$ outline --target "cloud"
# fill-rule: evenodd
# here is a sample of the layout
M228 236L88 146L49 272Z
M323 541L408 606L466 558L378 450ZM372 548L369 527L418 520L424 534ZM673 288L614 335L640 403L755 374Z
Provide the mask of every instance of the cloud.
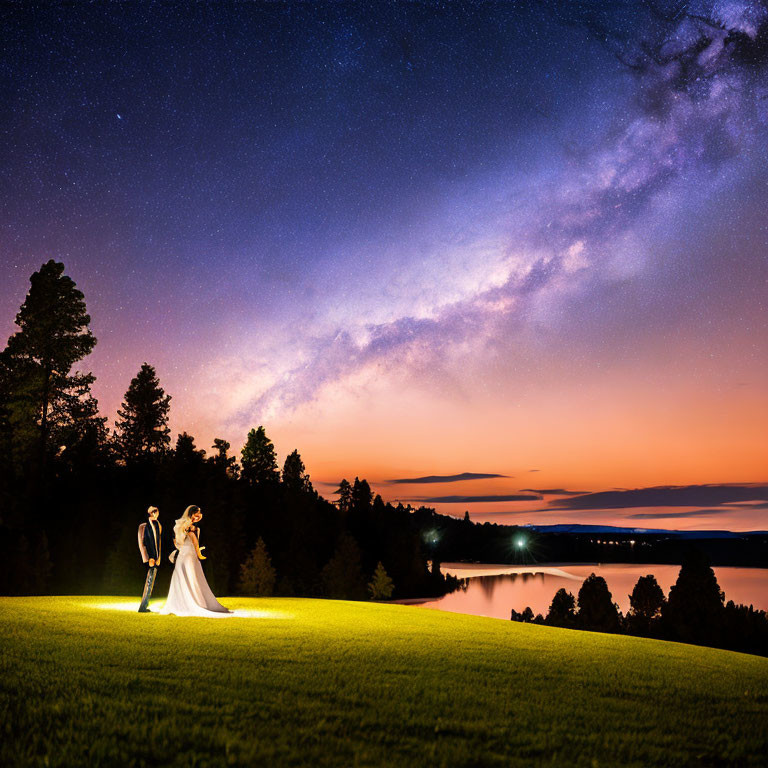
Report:
M509 495L491 495L463 496L455 495L432 497L424 497L409 499L407 501L414 501L432 503L479 503L492 502L541 500L541 496L527 495L511 494Z
M678 518L686 518L703 516L720 515L726 514L735 511L721 508L719 509L705 509L690 511L675 512L639 513L628 515L626 519L655 519Z
M757 501L748 500L746 501L739 501L728 504L729 507L735 510L743 511L747 510L764 509L768 508L768 501L756 500Z
M564 489L538 489L526 488L521 490L521 492L528 492L545 495L570 495L575 496L584 494L584 491L571 491Z
M568 499L553 500L550 504L557 505L554 509L581 509L585 510L636 507L670 507L674 506L697 507L708 507L743 501L762 501L768 499L768 485L754 484L742 485L714 485L664 486L621 491L610 491L587 494Z
M460 481L482 479L505 478L511 477L506 475L491 473L478 473L465 472L457 474L441 476L439 475L434 475L412 478L399 478L386 481L392 484L417 484L440 483L448 483Z

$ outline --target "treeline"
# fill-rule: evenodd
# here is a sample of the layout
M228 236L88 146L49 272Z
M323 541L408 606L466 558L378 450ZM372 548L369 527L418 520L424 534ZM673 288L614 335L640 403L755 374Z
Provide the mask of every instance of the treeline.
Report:
M491 563L526 564L549 562L680 564L688 549L692 547L704 553L712 564L718 566L763 567L768 563L768 534L747 534L725 538L683 538L667 533L629 533L612 531L605 534L545 531L487 522L473 523L466 513L463 519L441 515L428 508L421 508L416 512L433 556L444 562L471 561Z
M114 428L110 430L92 393L94 375L73 370L95 346L84 297L59 262L49 261L32 275L30 289L16 317L17 329L0 355L0 591L4 594L139 594L144 576L135 534L149 504L159 507L165 554L170 553L173 522L191 502L202 507L201 538L209 558L203 564L211 587L219 594L268 594L322 596L357 599L441 595L456 585L430 566L413 510L384 503L365 480L342 481L333 503L316 492L297 449L278 467L274 445L262 426L251 430L238 456L225 439L215 439L210 453L197 447L194 438L184 431L173 443L168 423L171 401L151 365L144 363L127 388ZM159 574L156 594L163 594L171 575L166 557Z
M559 589L554 596L546 616L534 614L529 606L523 612L511 611L511 620L561 627L612 633L620 633L715 647L768 656L768 616L766 612L725 600L714 573L704 555L693 551L686 559L667 598L653 575L649 574L639 578L630 597L630 608L625 617L614 602L605 580L593 573L583 583L576 598L564 588Z

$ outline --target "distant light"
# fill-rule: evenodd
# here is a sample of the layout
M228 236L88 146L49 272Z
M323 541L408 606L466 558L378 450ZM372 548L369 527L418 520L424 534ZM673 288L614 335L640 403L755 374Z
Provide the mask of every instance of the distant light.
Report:
M516 544L517 548L520 549L524 548L526 544L525 538L521 537L517 539Z

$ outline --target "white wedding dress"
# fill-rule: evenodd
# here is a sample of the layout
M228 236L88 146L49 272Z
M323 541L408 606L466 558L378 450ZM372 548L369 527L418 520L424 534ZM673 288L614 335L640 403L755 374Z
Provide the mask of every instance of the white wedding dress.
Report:
M211 617L219 618L235 615L218 602L207 583L195 546L190 538L186 537L177 555L172 576L168 597L165 604L159 613L180 616Z

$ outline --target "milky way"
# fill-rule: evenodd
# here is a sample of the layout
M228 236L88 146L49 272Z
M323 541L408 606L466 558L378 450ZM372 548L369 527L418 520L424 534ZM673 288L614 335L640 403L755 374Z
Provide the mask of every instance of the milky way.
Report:
M220 4L9 7L0 8L0 247L2 254L1 324L8 336L31 272L50 256L62 260L86 296L99 346L85 364L98 376L96 392L105 413L113 414L128 383L144 359L154 364L173 401L173 426L193 432L204 447L218 434L240 444L248 427L263 422L283 455L298 446L317 481L364 473L393 499L386 477L490 475L448 488L444 498L513 497L530 483L529 466L540 467L542 486L591 490L648 485L764 481L768 390L766 283L768 275L768 8L765 3L563 2L531 4ZM515 504L477 503L471 512L521 519ZM715 527L723 521L704 514L687 522ZM737 525L758 527L754 513Z

